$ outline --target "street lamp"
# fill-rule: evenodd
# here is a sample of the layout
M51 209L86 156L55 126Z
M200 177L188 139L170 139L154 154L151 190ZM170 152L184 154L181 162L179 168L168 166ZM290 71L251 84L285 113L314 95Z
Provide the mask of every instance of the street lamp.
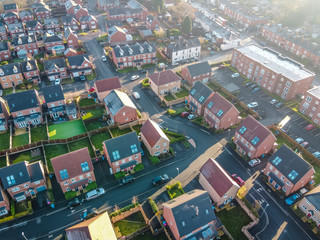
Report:
M23 231L22 233L22 237L23 236L25 240L28 240L25 235Z
M229 142L230 135L231 129L228 129L228 135L227 142Z
M179 168L176 168L178 173L179 176Z

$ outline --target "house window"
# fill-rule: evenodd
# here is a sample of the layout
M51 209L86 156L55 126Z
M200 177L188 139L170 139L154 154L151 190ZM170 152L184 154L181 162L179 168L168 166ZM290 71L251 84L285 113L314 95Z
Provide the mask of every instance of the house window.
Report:
M26 184L25 183L24 188L28 188L29 186L30 185Z
M9 185L12 185L16 183L13 175L9 175L11 176L7 176L6 179Z
M85 163L81 163L81 167L83 172L89 171L89 167L87 162L83 162Z
M79 178L81 180L85 177L82 175L80 175Z
M68 185L68 181L66 181L65 180L64 185Z
M287 188L286 190L286 187L283 187L283 191L286 192Z
M62 180L64 180L68 178L68 173L66 169L64 169L60 171L60 175Z
M312 101L312 97L308 96L306 99L306 101L311 102Z
M71 180L72 182L73 183L77 180L74 178Z
M88 177L90 177L91 176L90 172L85 175Z
M159 147L159 145L157 145L156 148L157 150Z
M307 200L306 201L306 202L309 206L311 203Z
M69 186L66 190L69 192L70 190L71 192L71 188Z
M20 188L18 187L14 187L16 188L12 188L12 192L16 192L20 190Z
M167 142L164 142L163 145L164 147L167 146Z

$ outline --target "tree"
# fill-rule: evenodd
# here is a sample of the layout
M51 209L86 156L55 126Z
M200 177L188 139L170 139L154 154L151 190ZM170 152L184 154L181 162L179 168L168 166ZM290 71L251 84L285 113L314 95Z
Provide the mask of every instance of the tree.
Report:
M163 0L154 0L154 6L158 9L159 13L163 12L165 8L164 3L166 2Z
M187 16L186 16L182 24L182 31L185 35L189 35L191 33L192 29L192 21L189 15Z

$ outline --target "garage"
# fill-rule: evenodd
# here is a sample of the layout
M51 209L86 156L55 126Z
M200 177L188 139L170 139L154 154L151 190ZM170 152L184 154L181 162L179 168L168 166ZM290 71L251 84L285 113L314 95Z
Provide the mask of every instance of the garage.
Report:
M41 186L41 187L36 188L37 192L41 192L46 190L46 187L45 186Z

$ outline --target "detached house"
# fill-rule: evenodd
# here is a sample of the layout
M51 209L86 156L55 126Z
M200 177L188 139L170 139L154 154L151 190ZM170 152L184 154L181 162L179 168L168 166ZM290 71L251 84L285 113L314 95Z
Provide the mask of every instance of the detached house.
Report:
M52 59L44 61L44 70L47 76L50 81L53 81L57 79L63 79L68 77L67 68L67 66L64 58L54 58L56 59Z
M47 190L45 176L43 168L41 161L30 163L24 161L4 167L0 169L0 177L3 187L8 193L14 201L20 202L27 199L27 197L34 197L39 192Z
M14 12L18 13L19 12L18 5L15 3L8 3L10 4L5 4L4 3L3 8L6 13L9 12Z
M158 125L158 124L153 121L149 119L142 125L141 130L141 139L148 150L151 156L158 156L165 153L169 152L169 147L170 141L166 135L163 131Z
M33 12L30 10L29 9L25 9L25 10L19 12L19 17L21 21L22 22L26 23L26 22L34 20Z
M4 99L0 97L0 131L6 131L8 128L8 124L9 114L6 103Z
M103 142L103 151L107 158L108 162L113 174L121 171L128 172L134 169L134 166L141 163L141 152L142 150L136 132L133 132L114 138L107 140Z
M23 24L20 22L16 23L10 24L7 25L9 34L10 34L11 38L22 36L25 36L25 30Z
M104 102L106 107L106 113L110 115L111 121L112 123L116 123L120 125L123 124L137 120L137 109L133 102L132 101L128 96L126 93L118 91L119 90L113 90L104 98Z
M212 97L214 93L207 85L202 82L198 82L200 81L196 82L190 91L189 95L187 100L190 107L190 110L194 112L199 116L203 116L204 112L204 108L206 103L207 103L208 99Z
M4 216L8 214L11 210L10 203L10 201L6 192L1 188L0 189L0 216Z
M251 159L259 157L272 151L276 148L276 142L275 144L276 139L272 132L259 122L250 115L244 120L243 120L241 124L237 127L233 141L235 143L237 152L243 155L247 155Z
M78 21L81 17L85 16L89 16L88 10L87 9L82 7L82 6L78 4L78 6L77 4L74 8L74 15Z
M39 99L38 93L35 89L26 91L10 94L6 96L7 104L10 112L13 119L14 126L17 128L24 128L30 125L38 125L43 122L41 105Z
M37 19L39 20L48 19L52 17L51 14L51 12L50 8L46 5L44 6L38 7L38 8L34 10L34 13Z
M7 13L3 13L2 16L3 21L7 24L18 23L19 19L18 13L14 12L5 12Z
M151 31L156 30L158 30L160 26L160 24L158 20L152 15L149 15L146 19L146 24L147 28L151 30Z
M63 193L71 191L78 191L86 188L90 182L96 182L94 171L94 169L89 152L87 147L52 158L51 161L58 184L59 183Z
M181 74L182 78L186 80L189 86L193 86L195 82L200 81L204 82L202 83L207 83L211 77L212 72L209 64L208 61L204 61L206 62L202 62L186 66L181 69Z
M125 31L121 28L116 26L114 26L108 29L108 40L110 44L121 43L125 43L127 39L127 35Z
M97 19L94 16L90 15L86 15L88 16L83 16L79 18L80 26L81 30L94 30L98 28L98 23Z
M276 189L279 190L281 189L285 194L287 196L303 187L312 179L315 172L314 168L307 162L284 144L270 157L264 171L264 173L268 178L269 183Z
M232 126L236 124L240 123L242 118L238 116L240 113L237 108L226 99L218 93L217 92L211 97L210 97L204 107L204 116L205 120L209 125L217 130L223 129L227 129Z
M12 42L14 47L14 51L20 59L21 58L27 58L27 56L28 54L35 55L39 53L39 48L36 36L34 35L30 35L28 36L24 36L13 38Z
M10 44L10 43L5 41L1 41L0 44L0 60L2 61L11 59Z
M102 102L103 102L104 98L113 90L121 90L121 86L120 82L119 77L115 76L117 77L113 77L106 79L99 80L94 82L94 86L99 100Z
M237 193L240 187L230 176L215 159L209 158L207 162L200 168L199 182L204 189L209 193L210 197L218 208L223 208L227 204L231 202L235 199Z
M219 221L216 216L212 207L208 193L205 191L197 189L186 193L167 202L162 204L163 208L163 216L176 240L189 239L213 239L218 236L218 233L216 227L220 226Z
M46 51L50 52L51 51L57 53L63 53L65 50L65 46L64 46L62 38L61 39L58 35L54 34L45 33L45 34L43 37L43 42L45 46Z
M34 82L32 83L37 84L41 82L40 73L36 60L29 60L21 62L22 73L23 71L24 77L30 82Z
M154 93L161 98L162 98L166 95L171 92L177 92L181 87L181 78L174 72L170 69L163 71L152 74L148 76L149 80L150 86Z
M79 41L78 36L74 33L73 32L69 26L68 28L66 28L64 32L64 36L67 42L69 48L77 49L79 46Z
M69 27L73 30L75 31L79 30L79 25L80 25L78 21L78 20L75 19L75 17L69 14L65 15L67 16L63 16L62 15L61 20L64 30Z
M67 58L69 65L69 70L72 76L73 77L77 77L83 75L88 75L92 74L92 68L93 66L88 55L79 55L75 56L72 56Z
M1 65L0 68L0 74L1 84L2 88L9 88L17 85L22 83L23 81L23 77L20 66L18 63L11 63L13 64Z
M315 222L317 227L320 228L320 210L319 212L320 206L320 186L317 186L317 187L311 190L310 192L306 193L302 200L299 203L299 208L305 213L308 218Z
M41 24L39 20L30 20L25 23L25 27L28 34L29 35L34 35L41 34L43 33L43 29L44 29L42 24Z
M54 34L55 32L59 32L60 30L60 24L59 19L55 18L53 18L43 19L45 31L47 33Z
M78 5L72 0L69 0L65 2L65 7L68 14L72 15L76 14L74 12L74 8Z
M2 25L1 27L0 25L0 40L7 40L8 38L8 30L6 25Z

